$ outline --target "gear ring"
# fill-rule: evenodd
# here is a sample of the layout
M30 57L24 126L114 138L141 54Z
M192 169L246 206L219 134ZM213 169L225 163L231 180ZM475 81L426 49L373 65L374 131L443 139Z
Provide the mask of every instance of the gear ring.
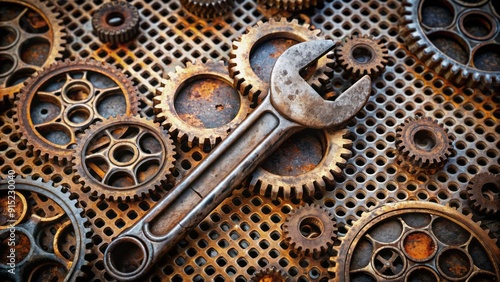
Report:
M269 268L263 269L255 272L250 279L251 282L288 282L290 281L290 277L286 274L284 270L280 269L278 269L275 267L271 267Z
M185 68L176 68L176 73L169 73L168 78L165 82L161 95L154 97L156 118L166 126L173 135L177 135L177 139L181 142L187 141L189 146L197 145L211 148L221 141L238 125L244 120L250 111L249 102L240 95L232 86L232 81L227 72L227 67L221 62L208 61L205 65L200 62L187 63Z
M498 214L500 209L500 200L498 195L500 188L500 175L497 175L486 172L475 175L469 182L467 188L468 200L471 207L476 211L481 214L489 216L493 216Z
M336 49L337 60L344 70L359 77L365 75L375 76L383 70L388 61L388 51L386 46L380 40L376 40L371 36L365 35L361 37L355 36L347 37Z
M296 142L302 138L306 138L305 134L299 133L294 137L289 139L291 144L286 143L279 149L262 165L257 168L252 174L249 185L249 189L253 191L258 190L262 196L269 192L271 198L275 199L281 196L285 199L295 198L300 199L305 195L314 196L317 189L323 193L326 185L334 182L334 176L339 176L342 172L341 167L345 164L352 153L349 149L352 144L352 141L344 137L350 133L346 128L342 130L328 130L314 131L306 136L316 136L321 140L304 140L308 141L306 147L311 148L311 142L319 141L322 153L321 158L318 163L305 163L308 161L302 155L306 149L301 148L301 144ZM283 172L284 176L274 171L276 167L290 166L293 165L295 170L298 167L305 167L298 173ZM287 157L283 162L280 154ZM276 162L273 159L274 155L278 155ZM299 152L299 156L294 155L295 152ZM300 162L297 166L294 162ZM288 160L289 156L294 159ZM283 150L282 154L279 150ZM272 167L273 171L269 171Z
M103 4L95 13L92 18L92 26L99 39L104 42L117 43L124 43L135 37L139 31L139 24L140 18L137 8L125 1L114 1Z
M94 194L111 200L126 201L141 199L147 194L167 183L167 176L171 175L175 160L174 155L175 146L167 132L158 124L140 117L121 116L123 117L113 117L93 125L80 137L74 156L73 164L75 173L80 183Z
M103 120L108 117L121 114L132 115L138 111L137 98L137 92L131 81L116 68L106 63L89 60L81 60L67 61L55 63L28 80L18 96L14 106L14 120L18 129L36 154L40 154L44 158L52 159L63 165L70 159L73 152L72 148L76 143L76 136L97 120Z
M285 238L285 240L295 251L316 257L326 252L328 248L332 246L337 237L337 230L335 218L332 214L323 207L315 204L307 204L289 213L283 225L283 231Z
M416 118L407 118L404 123L400 125L396 128L396 147L405 161L409 164L410 168L418 168L431 170L441 167L452 153L452 142L454 138L452 134L441 124L429 117L426 118L417 116Z
M22 88L24 80L29 78L34 73L51 64L58 59L62 59L66 42L65 38L66 34L58 12L56 12L56 7L47 2L43 2L38 0L26 1L2 0L0 2L4 13L0 13L0 33L3 33L7 41L0 46L0 60L2 67L0 74L0 104L14 100L14 96ZM11 18L12 13L18 13L15 17Z
M38 277L43 274L48 275L55 275L62 279L61 274L65 275L64 281L74 281L80 277L85 277L81 268L89 263L84 257L91 252L87 247L91 244L90 235L91 231L90 228L86 227L87 221L83 216L83 210L79 208L77 200L70 198L69 192L65 192L62 186L54 188L51 181L43 183L41 179L35 180L28 178L16 177L8 181L3 179L0 183L0 190L11 191L8 187L12 180L15 182L15 188L17 193L23 191L28 193L40 195L51 200L53 204L58 205L62 211L60 215L47 218L42 216L34 210L30 211L31 215L24 221L16 225L16 232L20 239L25 244L19 245L18 255L21 253L26 255L24 259L19 259L16 263L16 275L10 276L5 265L0 264L0 272L3 273L0 277L5 278L11 278L17 281L24 281L29 280L28 277ZM62 220L65 218L69 218L75 238L75 244L71 249L71 254L64 255L53 250L44 250L34 238L36 233L39 232L41 224L45 226ZM0 236L4 236L10 232L7 228ZM47 269L42 269L38 266L43 262ZM33 202L28 201L32 206ZM68 222L63 225L67 226Z
M279 22L271 18L267 23L259 22L254 26L250 28L237 40L233 41L233 47L230 53L229 72L231 77L234 78L234 85L239 90L242 95L247 96L254 105L259 104L267 94L269 86L268 82L270 73L274 63L281 53L294 44L311 40L320 39L321 30L317 29L311 29L310 25L306 24L300 25L296 19L289 22L283 17ZM314 68L310 67L304 76L308 82L318 91L328 82L333 73L332 65L333 63L333 56L324 56L317 61ZM259 53L257 48L261 48ZM274 47L273 40L276 43Z
M259 0L258 3L260 4L264 4L270 8L275 7L279 9L281 9L289 11L298 11L310 8L315 6L322 2L321 0L267 0Z
M225 15L230 11L234 5L234 0L180 0L185 9L191 13L199 17L208 18L213 18Z

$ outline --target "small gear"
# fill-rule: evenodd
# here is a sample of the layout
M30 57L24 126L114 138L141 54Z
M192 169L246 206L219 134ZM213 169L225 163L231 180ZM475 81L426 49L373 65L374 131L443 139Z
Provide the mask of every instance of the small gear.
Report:
M48 67L27 81L18 96L14 106L14 119L17 128L22 134L22 138L27 140L34 152L44 158L52 159L61 164L66 164L73 152L72 148L76 145L76 136L97 120L103 120L107 117L126 114L131 115L138 112L137 97L137 91L130 80L116 68L106 63L89 60L79 60L71 61L67 60L63 62L58 62Z
M417 117L406 119L404 123L400 125L396 128L396 147L405 161L412 167L431 170L441 167L452 153L452 143L454 136L441 124L429 117Z
M113 43L125 43L135 37L139 31L139 22L140 20L139 13L136 7L124 1L114 1L103 4L95 13L92 18L92 27L101 41Z
M84 190L90 190L92 194L104 197L110 200L125 201L142 199L145 195L166 184L175 162L174 155L175 147L167 131L163 130L160 125L144 118L127 116L122 116L110 118L92 125L78 140L78 145L75 149L73 162L74 170L79 182L84 185Z
M284 270L280 269L278 269L275 267L269 267L271 268L262 269L258 271L255 272L250 279L251 282L288 282L290 281L290 277L286 274Z
M323 207L315 204L307 204L292 211L287 217L283 225L283 229L285 240L295 251L316 257L326 252L333 244L337 237L337 227L335 218L330 212Z
M334 177L342 173L341 167L345 164L352 153L349 149L352 145L352 141L344 137L350 133L347 129L341 130L324 130L308 131L308 134L300 133L293 136L283 145L272 156L268 158L269 164L266 161L254 171L250 179L249 190L259 190L261 195L265 195L269 193L272 199L276 199L280 196L288 200L292 198L300 199L304 196L313 196L317 190L324 192L325 186L334 182ZM310 160L315 158L310 156L309 150L313 149L315 143L318 145L321 156L318 162ZM296 171L300 168L304 168L299 171Z
M385 67L388 61L388 51L386 46L379 40L377 40L370 36L365 35L361 37L357 36L353 36L346 38L342 42L336 49L336 53L339 64L347 71L357 76L369 75L372 76L378 75Z
M315 6L322 2L322 0L259 0L258 3L267 5L269 7L274 7L285 10L290 11L298 11L310 8Z
M234 5L234 0L181 0L182 4L186 10L199 17L208 18L213 18L225 15L230 11Z
M474 176L469 182L467 187L468 199L470 206L476 211L481 214L488 216L493 216L498 214L500 209L500 200L499 196L500 186L500 175L491 174L491 173L486 172L484 173L480 173Z
M56 7L49 2L36 0L27 1L7 0L1 0L0 5L2 12L0 12L0 34L2 34L2 42L0 45L0 64L2 67L0 71L0 104L14 100L14 95L19 92L23 85L23 81L27 79L34 73L62 58L66 42L66 33Z
M249 102L240 95L234 88L226 67L223 62L208 61L205 65L199 61L194 63L188 62L185 68L177 67L175 73L169 73L160 94L154 98L156 118L165 126L169 128L169 132L176 136L181 143L187 140L189 146L197 145L211 148L223 139L244 120L250 111Z
M267 23L259 22L254 26L250 28L237 40L233 42L233 47L230 54L229 71L231 77L234 78L234 85L244 96L248 96L253 105L259 104L268 93L270 74L274 64L278 57L287 49L295 44L307 41L321 39L319 29L312 29L309 24L300 25L297 20L293 20L289 23L285 17L278 21L271 18ZM314 65L307 68L303 76L318 92L327 83L333 74L332 66L333 62L333 56L323 56Z

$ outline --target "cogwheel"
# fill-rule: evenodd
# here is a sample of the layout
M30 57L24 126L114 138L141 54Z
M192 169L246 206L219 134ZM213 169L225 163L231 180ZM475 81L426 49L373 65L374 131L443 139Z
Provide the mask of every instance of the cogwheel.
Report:
M139 13L136 7L124 1L114 1L103 4L94 14L92 18L92 26L99 39L104 42L117 43L123 43L128 41L135 37L139 31L139 22L140 20Z
M327 210L323 207L315 204L307 204L292 211L287 217L283 225L283 229L285 240L295 251L316 257L326 252L328 248L332 246L337 237L337 228L334 216Z
M177 67L175 73L169 73L160 94L153 99L156 117L181 142L187 141L189 146L198 145L202 147L213 147L223 139L237 126L244 120L250 111L249 102L240 95L232 85L232 81L223 62L208 61L205 65L199 61L194 63L188 62L185 68Z
M17 207L22 208L26 214L21 222L15 223L16 237L19 248L16 252L15 274L8 273L6 259L0 259L0 276L3 280L7 278L16 281L33 281L37 278L44 277L48 280L67 281L73 281L86 277L81 268L89 264L85 256L90 254L91 230L88 226L88 220L83 216L84 212L79 206L77 200L70 198L70 193L61 186L55 188L52 181L44 182L40 179L36 180L31 178L9 177L0 181L0 191L11 196L10 191L15 191L16 197L22 205ZM39 232L51 226L56 232L50 245L43 249ZM35 205L42 197L46 205L50 202L52 208L60 212L54 215L50 214L50 210L43 211L44 205ZM8 228L0 230L0 239L4 244L10 236L10 223L7 219ZM75 241L70 243L62 239L68 232L72 233L68 237Z
M454 136L441 124L429 117L419 117L406 119L404 123L400 125L396 128L396 147L404 159L412 166L424 169L433 169L441 167L452 153L452 143Z
M332 247L335 255L331 257L329 271L333 278L329 281L350 281L367 279L373 281L498 281L500 277L500 251L494 239L490 238L488 230L483 230L479 223L472 221L472 213L467 216L453 208L429 202L415 201L388 204L364 213L352 226L341 240L340 245Z
M500 175L491 174L491 173L486 172L484 173L480 173L474 176L469 182L467 187L468 199L470 205L474 210L483 215L489 216L493 216L498 214L500 209L500 199L498 195L500 188Z
M262 269L258 271L255 272L250 279L251 282L288 282L290 281L290 277L286 274L284 270L280 269L278 269L275 267L269 267L271 268Z
M13 101L15 94L19 92L23 85L23 81L27 79L34 73L51 64L58 59L62 59L66 41L66 34L56 7L48 1L40 0L23 1L13 0L1 0L0 5L2 12L0 12L0 33L4 33L2 38L6 40L1 47L0 61L2 65L2 70L0 74L0 105L9 101ZM31 46L28 48L22 48L22 46Z
M268 93L270 74L274 64L278 57L288 48L295 44L311 40L321 39L319 29L312 29L309 24L300 25L296 19L289 22L283 17L279 22L271 18L267 23L259 22L254 26L250 28L237 40L233 42L233 46L230 53L229 72L231 77L234 78L234 85L243 95L247 95L254 105L259 104ZM332 66L333 62L333 56L323 56L312 66L306 70L303 76L318 92L329 80L333 74Z
M339 63L345 70L359 77L365 75L375 76L379 74L385 67L388 61L388 51L386 46L379 40L377 40L370 36L365 35L361 37L353 36L345 38L340 45L336 49L336 55Z
M339 176L342 172L341 168L345 164L352 153L349 149L352 145L352 141L344 137L350 133L346 128L342 130L321 130L313 131L309 134L299 133L293 136L265 162L254 171L250 179L249 186L250 190L260 191L261 195L270 194L271 199L275 199L281 196L288 200L292 198L300 199L305 195L312 196L318 191L324 192L325 186L334 181L334 176ZM321 158L318 163L308 163L308 156L303 156L304 152L312 148L314 143L318 143L322 154ZM306 144L306 149L302 148L301 143L302 138ZM298 172L294 172L302 167L304 168ZM314 139L305 139L310 137Z
M258 3L267 5L269 7L275 7L283 10L292 11L297 11L306 9L317 5L324 1L318 0L265 0L258 0Z
M234 0L181 0L182 4L186 10L199 17L208 18L213 18L225 15L230 11L234 5Z
M409 51L418 57L428 67L452 82L470 87L495 88L500 86L500 39L497 35L498 27L498 21L495 17L495 11L492 5L483 5L477 1L438 1L434 2L419 0L404 0L401 10L402 15L399 32ZM438 11L445 11L439 15ZM472 9L468 6L477 6Z
M166 183L174 166L175 147L167 131L162 129L160 125L149 120L135 116L120 116L110 118L90 126L79 139L73 157L73 167L78 181L84 185L84 190L90 190L92 194L111 200L126 201L142 199L145 195L152 192Z
M48 158L65 165L73 153L73 148L76 144L76 136L97 120L103 120L111 116L122 115L131 115L138 112L137 95L136 89L128 78L116 68L106 63L92 60L78 60L72 61L66 60L62 62L58 62L46 68L33 77L27 80L18 96L14 106L14 120L17 128L34 152L44 158Z

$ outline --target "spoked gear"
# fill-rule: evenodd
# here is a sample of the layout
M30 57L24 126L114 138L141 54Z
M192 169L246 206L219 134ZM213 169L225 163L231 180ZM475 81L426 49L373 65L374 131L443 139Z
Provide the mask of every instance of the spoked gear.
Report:
M285 240L295 251L316 257L325 253L333 244L337 237L337 228L336 221L333 215L323 207L315 204L307 204L290 212L285 220L283 225L283 229Z
M0 71L0 104L14 99L14 94L18 93L23 85L23 81L27 79L33 74L57 60L62 58L66 42L65 38L66 34L63 27L61 20L55 6L49 2L36 0L29 1L1 0L0 5L0 34L2 34L2 41L0 44L0 64L2 67Z
M447 160L452 153L453 148L452 144L454 136L441 124L429 117L421 117L417 116L416 118L407 118L403 124L399 125L396 129L396 147L405 161L406 161L411 169L426 169L430 171L433 169L440 168Z
M65 192L64 187L53 187L51 181L47 183L29 178L16 177L0 181L0 188L2 209L7 209L7 196L12 196L11 191L15 193L16 208L23 210L18 218L6 221L2 219L0 223L4 228L0 230L0 244L6 247L11 236L11 227L15 228L15 247L8 247L16 249L15 274L9 273L8 248L0 248L3 256L0 260L0 280L7 281L11 279L18 281L34 281L39 278L48 281L74 281L85 276L81 269L89 263L84 257L90 253L89 246L91 242L90 235L91 229L87 227L87 220L83 216L83 211L78 205L77 200L70 198L69 192ZM47 233L43 230L52 230Z
M103 4L94 14L92 18L92 26L95 32L101 41L113 43L123 43L128 41L135 37L139 31L139 22L140 20L139 13L136 7L124 1L114 1Z
M500 206L500 199L499 195L500 191L500 175L491 174L491 173L486 172L484 173L480 173L474 176L469 182L467 188L468 200L471 207L476 211L482 215L491 216L499 214Z
M97 195L112 200L125 201L142 199L145 195L166 184L174 166L174 153L175 147L167 131L162 129L160 125L150 120L138 117L121 116L113 117L93 125L78 139L78 145L75 149L73 164L76 176L84 186L84 190L90 190L93 195Z
M197 145L210 148L217 144L244 120L250 111L249 102L241 96L233 86L226 67L223 62L208 61L204 64L199 61L193 64L188 62L185 68L177 67L175 73L169 73L160 94L154 98L156 118L181 142L187 141L190 146Z
M278 269L275 267L271 267L269 268L263 269L255 272L250 279L251 282L288 282L290 281L290 277L286 274L284 270L280 269Z
M365 35L361 37L357 36L346 37L336 49L336 54L338 59L338 63L347 71L357 76L369 75L374 76L378 75L385 67L388 61L388 51L386 46L379 40L374 39L372 36Z
M234 0L181 0L182 4L186 10L199 17L208 18L212 18L222 16L226 14L230 11L234 5Z
M498 281L500 277L500 250L496 245L494 240L490 238L487 230L483 230L480 225L472 220L471 215L467 216L450 207L428 202L414 201L389 204L364 213L348 231L345 237L341 238L341 244L333 247L335 254L330 260L332 266L329 270L333 277L330 281L449 281Z
M259 0L258 3L267 5L269 7L274 7L285 10L290 11L298 11L313 7L317 5L321 2L324 2L321 0Z
M500 86L500 37L498 36L499 26L498 20L495 16L494 4L484 4L490 1L442 1L420 0L404 0L401 13L403 14L400 25L400 34L407 46L408 50L414 54L431 69L453 82L464 86L486 88L492 86L496 87Z
M260 191L260 195L269 195L273 199L280 197L288 200L294 198L300 199L305 196L313 196L317 192L323 193L326 185L333 183L335 177L343 173L341 169L353 153L349 150L353 142L345 137L350 133L346 128L342 130L307 130L304 132L300 132L291 137L260 166L254 171L250 179L249 186L250 190Z
M230 54L229 70L230 76L234 78L234 85L243 95L247 96L254 105L258 104L268 93L270 74L276 60L284 51L295 44L307 41L321 39L319 29L312 29L309 24L300 25L297 20L293 20L289 23L285 17L278 21L271 18L267 23L259 22L254 26L250 28L237 40L233 42L233 47ZM333 62L333 56L324 56L306 70L303 76L318 92L326 82L327 83L333 74L332 66Z
M97 120L103 120L111 116L135 114L138 110L136 89L130 80L116 68L106 63L88 60L67 61L55 63L28 80L18 96L14 106L16 127L22 134L22 138L27 140L34 152L44 158L52 159L62 164L66 164L71 158L76 141L76 136Z

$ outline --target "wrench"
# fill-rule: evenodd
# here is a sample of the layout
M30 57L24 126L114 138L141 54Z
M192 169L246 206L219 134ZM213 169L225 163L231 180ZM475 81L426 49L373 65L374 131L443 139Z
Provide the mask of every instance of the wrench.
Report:
M147 272L152 265L191 230L196 226L236 188L251 172L290 136L304 128L322 129L340 126L353 117L367 102L371 89L371 81L369 76L364 76L334 101L325 100L315 92L313 88L300 77L299 73L333 48L336 44L330 40L316 40L297 44L286 50L276 61L271 74L269 93L258 107L222 142L197 166L187 175L141 219L114 239L108 247L104 255L104 265L108 273L118 280L127 281L136 280Z

